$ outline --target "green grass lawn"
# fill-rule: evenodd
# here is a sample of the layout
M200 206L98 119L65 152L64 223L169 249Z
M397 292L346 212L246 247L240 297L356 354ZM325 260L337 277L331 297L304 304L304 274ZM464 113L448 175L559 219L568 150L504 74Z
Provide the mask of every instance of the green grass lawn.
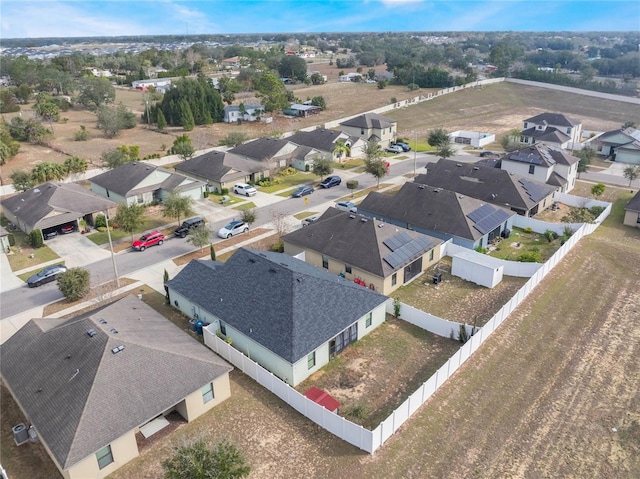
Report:
M334 174L338 174L340 170L347 170L358 167L364 165L364 159L351 158L341 163L333 162Z
M305 184L312 184L320 179L312 173L306 172L299 172L295 174L287 176L276 176L270 185L260 187L260 191L267 193L272 193Z
M318 213L319 212L309 211L304 211L294 215L295 218L299 220L309 217L313 215L317 215Z
M228 197L228 201L222 205L222 199L223 195L214 194L210 194L207 199L212 202L219 205L227 207L244 201L243 198L229 194L230 195L224 195Z
M233 208L234 209L240 211L246 210L249 209L256 208L256 207L255 203L251 202L247 202L239 205Z
M165 220L157 218L145 218L143 227L137 230L133 234L134 238L138 235L149 230L160 229L168 224ZM107 231L102 232L96 231L85 236L97 245L103 245L108 244L108 235ZM118 229L111 229L111 236L112 242L117 242L131 239L131 234Z
M544 263L561 247L561 239L557 238L550 242L541 234L533 232L526 232L520 228L514 227L509 238L503 240L496 245L496 249L489 252L490 256L504 260L517 261L521 254L532 252L538 252L541 256Z
M60 258L59 256L45 244L43 247L35 249L29 245L27 235L21 231L10 231L16 243L11 248L11 254L6 255L12 271L18 271L27 268L34 267L40 264ZM0 218L0 224L7 229L8 221L3 215Z

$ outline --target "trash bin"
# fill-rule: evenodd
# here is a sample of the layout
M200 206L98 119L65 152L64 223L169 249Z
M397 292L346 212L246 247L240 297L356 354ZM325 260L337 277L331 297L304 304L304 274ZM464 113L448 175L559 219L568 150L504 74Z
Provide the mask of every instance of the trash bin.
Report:
M195 325L196 326L196 330L198 335L202 335L203 333L203 324L205 324L201 321L197 321Z
M439 284L442 280L442 273L437 273L433 275L433 284Z

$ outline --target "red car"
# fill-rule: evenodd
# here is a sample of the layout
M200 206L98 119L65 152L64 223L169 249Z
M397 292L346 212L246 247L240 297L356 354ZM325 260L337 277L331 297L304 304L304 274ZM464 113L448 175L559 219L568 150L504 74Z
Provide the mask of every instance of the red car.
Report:
M162 245L164 241L165 237L161 232L154 230L145 234L137 240L132 243L132 249L139 251L144 251L148 247L158 245Z

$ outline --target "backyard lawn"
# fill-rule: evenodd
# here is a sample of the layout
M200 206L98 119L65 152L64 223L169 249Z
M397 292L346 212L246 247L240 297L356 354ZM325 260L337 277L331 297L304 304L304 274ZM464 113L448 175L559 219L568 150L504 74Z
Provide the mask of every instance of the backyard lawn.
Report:
M369 429L375 429L381 421L385 419L458 350L461 344L448 338L444 338L387 315L387 319L384 323L362 339L344 350L326 366L296 387L299 392L303 393L313 385L329 393L341 403L339 414L348 419Z
M550 241L542 234L531 231L526 231L521 228L514 227L509 238L505 239L501 238L499 242L489 248L488 254L493 257L505 260L515 261L519 261L523 255L539 256L541 262L545 262L560 248L562 241L560 237L554 239Z

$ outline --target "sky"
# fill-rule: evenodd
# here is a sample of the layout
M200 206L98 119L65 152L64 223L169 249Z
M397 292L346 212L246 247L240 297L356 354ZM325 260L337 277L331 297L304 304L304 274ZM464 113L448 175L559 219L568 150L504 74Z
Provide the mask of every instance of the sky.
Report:
M24 38L92 36L276 33L415 31L434 32L457 31L640 31L640 0L494 0L490 1L460 0L104 0L0 0L0 45L2 38Z

